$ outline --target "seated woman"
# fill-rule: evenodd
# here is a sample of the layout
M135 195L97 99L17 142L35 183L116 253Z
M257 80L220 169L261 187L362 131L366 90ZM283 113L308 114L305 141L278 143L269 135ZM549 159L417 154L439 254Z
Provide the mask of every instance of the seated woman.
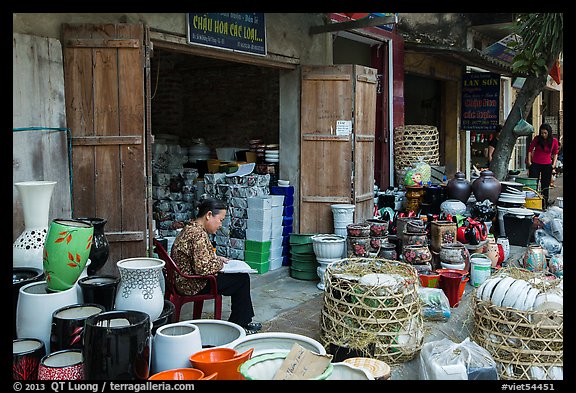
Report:
M228 259L216 254L208 234L214 234L221 227L226 215L227 206L223 201L213 198L207 198L202 201L198 207L197 217L178 234L171 249L171 257L183 272L187 274L206 275L215 274L217 279L218 292L222 295L231 297L231 313L228 321L242 326L248 334L255 333L261 329L262 325L251 321L254 314L250 291L250 278L248 273L219 273ZM176 282L176 288L180 293L189 295L209 293L210 285L206 280L177 277Z

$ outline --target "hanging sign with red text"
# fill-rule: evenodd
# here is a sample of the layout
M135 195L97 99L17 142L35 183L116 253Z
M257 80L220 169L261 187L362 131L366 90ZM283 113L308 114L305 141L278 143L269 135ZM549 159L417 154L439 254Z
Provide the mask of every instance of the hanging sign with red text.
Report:
M264 13L187 13L187 29L188 43L218 48L228 50L258 55L267 55L265 22Z
M463 75L462 96L461 130L486 131L494 131L495 127L499 124L500 90L500 75L487 72L477 72L475 73L467 73Z

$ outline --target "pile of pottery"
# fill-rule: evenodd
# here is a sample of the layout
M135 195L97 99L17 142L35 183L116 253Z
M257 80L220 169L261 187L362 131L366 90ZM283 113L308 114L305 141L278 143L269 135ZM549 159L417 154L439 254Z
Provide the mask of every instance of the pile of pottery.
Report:
M419 273L433 270L432 263L432 254L428 244L429 243L428 238L426 225L422 219L413 219L406 222L403 232L401 233L402 251L402 260L407 263L411 264L415 269Z
M348 258L363 257L368 257L370 252L370 224L366 222L362 223L354 223L346 225L347 235L347 254Z

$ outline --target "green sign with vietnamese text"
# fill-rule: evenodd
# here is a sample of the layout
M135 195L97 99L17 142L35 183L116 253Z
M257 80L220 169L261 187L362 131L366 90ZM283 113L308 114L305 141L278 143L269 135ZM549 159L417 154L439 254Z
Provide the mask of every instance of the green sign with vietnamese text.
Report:
M267 55L265 22L264 13L187 13L187 27L188 43L218 48L228 50L258 55Z

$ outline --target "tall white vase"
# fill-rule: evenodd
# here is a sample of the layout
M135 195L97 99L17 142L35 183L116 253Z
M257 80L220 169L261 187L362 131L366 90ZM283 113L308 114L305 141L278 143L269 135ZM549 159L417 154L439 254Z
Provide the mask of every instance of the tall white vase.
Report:
M13 267L31 267L39 269L43 269L43 263L42 254L49 223L49 210L51 198L56 181L27 181L14 183L18 191L22 205L22 209L24 218L25 229L13 243Z
M150 322L156 320L160 315L164 307L164 298L160 283L160 279L165 262L158 258L137 257L120 260L116 263L120 274L120 281L116 295L115 302L115 310L134 310L148 313L150 317Z

